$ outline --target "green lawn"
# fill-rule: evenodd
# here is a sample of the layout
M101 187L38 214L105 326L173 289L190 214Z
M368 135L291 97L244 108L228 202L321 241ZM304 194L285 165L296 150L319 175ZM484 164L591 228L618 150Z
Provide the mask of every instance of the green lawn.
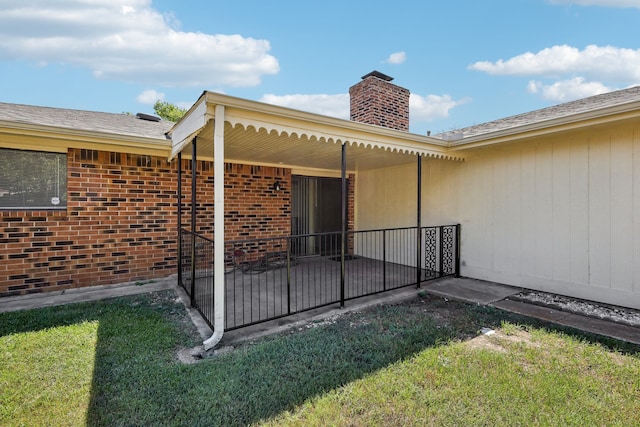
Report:
M555 330L493 309L424 297L403 304L379 307L358 313L346 313L337 319L238 346L234 352L187 366L176 360L177 349L196 345L199 339L185 312L171 290L152 294L28 311L0 314L0 426L133 425L221 426L244 425L456 425L640 425L640 349L610 341L603 342L566 331ZM490 337L477 334L485 325L498 332Z

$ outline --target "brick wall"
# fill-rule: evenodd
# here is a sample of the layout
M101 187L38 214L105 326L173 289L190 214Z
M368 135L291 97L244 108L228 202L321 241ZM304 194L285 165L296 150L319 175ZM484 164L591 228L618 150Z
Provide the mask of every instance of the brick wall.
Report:
M170 165L163 159L146 156L73 149L68 152L67 211L3 211L0 216L0 296L4 296L58 289L150 279L171 274L176 268L176 179L175 166Z
M197 171L196 176L196 231L212 239L214 234L214 186L213 163L204 161L196 161L196 167ZM183 160L182 165L182 213L181 222L184 229L191 230L191 213L192 205L191 200L192 164L191 160ZM177 216L177 207L172 215ZM176 169L177 169L177 162L174 162ZM176 175L176 189L177 187L177 175ZM177 170L173 173L177 174Z
M291 170L282 168L234 164L225 164L225 226L226 240L239 240L243 239L272 237L289 235L291 231ZM275 190L274 185L277 181L280 185L281 190Z
M145 280L168 276L176 272L177 258L177 208L178 162L168 163L165 158L88 150L72 149L68 151L68 201L66 210L48 211L0 211L0 297L53 290ZM228 240L275 237L291 234L291 170L283 168L232 164L225 164L225 226ZM197 231L212 238L214 217L213 166L211 162L197 161L197 192L196 215ZM191 229L191 161L182 160L182 227ZM352 174L349 181L349 229L353 229L353 195L355 178ZM272 187L277 180L281 190Z
M405 131L409 131L409 105L410 91L373 75L367 75L361 81L349 89L350 99L350 120Z

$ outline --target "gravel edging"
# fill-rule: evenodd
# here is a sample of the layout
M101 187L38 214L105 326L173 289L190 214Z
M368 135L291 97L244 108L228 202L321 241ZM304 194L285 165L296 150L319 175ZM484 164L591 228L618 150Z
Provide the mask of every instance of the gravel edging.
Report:
M509 297L507 299L541 306L571 313L615 322L635 327L640 327L640 311L632 309L593 302L549 293L530 291L525 291Z

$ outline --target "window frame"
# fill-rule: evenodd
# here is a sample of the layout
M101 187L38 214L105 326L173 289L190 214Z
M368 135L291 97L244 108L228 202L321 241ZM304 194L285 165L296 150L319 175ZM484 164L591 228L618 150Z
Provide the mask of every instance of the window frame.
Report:
M0 212L5 211L66 211L68 206L68 153L64 152L22 149L0 147L0 158L5 153L10 152L14 154L32 154L35 156L51 156L52 160L57 158L56 167L56 177L48 182L45 182L46 174L41 176L39 184L42 186L50 186L55 190L51 193L50 204L38 203L21 205L16 203L10 206L3 206L2 201L4 194L0 195ZM2 186L7 184L9 180L3 180L2 171L0 171L0 191L3 190ZM33 177L43 173L42 168L36 168L29 177ZM33 192L28 192L28 189L24 189L18 192L28 195L36 195L39 193ZM23 169L34 169L28 164L23 166L22 177L26 176ZM13 160L9 158L3 166L0 161L0 167L4 167ZM58 205L54 204L54 198L58 198ZM45 200L40 195L40 201Z

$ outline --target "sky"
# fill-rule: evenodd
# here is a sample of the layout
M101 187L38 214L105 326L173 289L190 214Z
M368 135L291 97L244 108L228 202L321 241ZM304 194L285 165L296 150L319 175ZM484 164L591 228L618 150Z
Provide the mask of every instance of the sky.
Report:
M348 88L375 69L394 78L393 83L410 90L410 132L420 134L445 132L597 94L640 84L640 0L448 0L444 1L274 0L0 0L0 102L119 113L151 113L157 99L189 108L205 90L345 119L349 118Z

